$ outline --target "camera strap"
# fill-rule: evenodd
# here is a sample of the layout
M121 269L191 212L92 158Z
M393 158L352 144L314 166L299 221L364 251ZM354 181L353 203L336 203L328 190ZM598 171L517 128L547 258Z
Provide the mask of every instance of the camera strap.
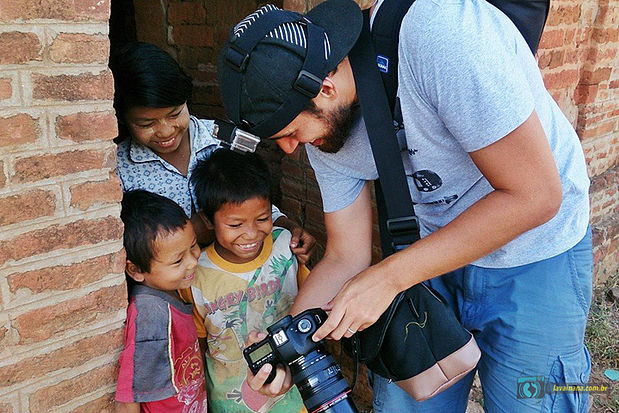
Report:
M363 29L357 42L349 54L355 81L357 93L379 177L375 184L382 248L384 257L404 248L419 239L419 224L413 208L403 164L399 161L401 157L394 126L393 119L386 93L376 61L376 56L370 35L369 24L369 13L365 12Z

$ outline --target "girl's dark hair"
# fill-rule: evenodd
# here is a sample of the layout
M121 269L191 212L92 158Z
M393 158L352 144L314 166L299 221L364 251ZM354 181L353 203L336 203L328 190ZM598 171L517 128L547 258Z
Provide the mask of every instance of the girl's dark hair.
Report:
M219 210L223 204L231 202L239 204L250 199L257 197L271 199L270 175L268 167L264 161L255 153L248 153L242 154L226 149L218 149L206 159L198 162L192 172L191 182L194 187L198 206L212 223L215 212Z
M130 42L111 54L109 66L113 74L115 91L114 98L114 107L120 120L129 108L137 106L160 108L177 106L190 101L192 93L192 80L183 70L173 57L157 46L141 42Z
M127 259L137 266L141 272L149 272L151 268L151 262L155 255L155 243L157 236L164 234L170 234L185 227L189 220L183 209L172 200L163 196L143 190L133 190L125 193L122 202L121 219L124 224L124 234L123 241Z

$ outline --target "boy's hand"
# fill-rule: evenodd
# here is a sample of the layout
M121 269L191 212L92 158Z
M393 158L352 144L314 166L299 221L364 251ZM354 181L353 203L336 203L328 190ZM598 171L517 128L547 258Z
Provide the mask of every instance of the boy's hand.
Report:
M274 223L276 225L285 228L291 232L292 236L290 244L291 250L301 264L305 264L312 254L316 243L316 241L314 237L295 222L284 216L280 216Z
M301 227L297 225L291 229L292 236L291 240L290 245L291 250L301 264L305 264L309 259L313 252L316 242L315 238L308 232Z
M247 372L247 382L253 390L270 397L273 397L281 395L287 392L292 386L291 374L288 369L278 365L276 375L273 381L267 385L265 383L271 371L272 367L270 364L265 364L255 376L248 367ZM246 347L265 338L267 334L255 332L250 332L247 340Z

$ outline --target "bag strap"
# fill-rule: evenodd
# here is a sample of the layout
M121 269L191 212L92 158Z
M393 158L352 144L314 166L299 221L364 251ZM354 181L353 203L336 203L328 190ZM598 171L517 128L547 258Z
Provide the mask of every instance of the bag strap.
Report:
M380 187L379 192L383 194L384 202L377 196L378 202L383 204L386 217L384 221L385 234L388 244L383 243L383 254L386 256L404 248L419 239L419 227L418 220L415 215L403 165L400 161L400 154L390 109L380 74L376 62L376 57L370 36L369 27L369 16L366 12L364 16L364 24L359 38L349 55L355 81L357 93L379 176Z

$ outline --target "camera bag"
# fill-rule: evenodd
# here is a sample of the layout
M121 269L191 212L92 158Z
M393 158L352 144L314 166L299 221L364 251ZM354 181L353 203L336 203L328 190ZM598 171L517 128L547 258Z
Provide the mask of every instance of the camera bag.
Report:
M355 360L363 363L375 373L392 380L418 401L425 400L448 388L475 368L482 355L472 334L463 327L442 297L425 284L421 283L399 293L389 307L373 325L343 341L344 348ZM397 69L397 41L402 18L414 0L386 0L379 10L384 17L376 16L374 39L370 31L369 13L365 13L363 30L357 42L349 54L359 100L379 176L375 184L383 257L405 248L419 239L419 224L413 208L403 164L393 160L401 158L395 129L401 129L397 99L397 70L385 71L384 62ZM506 0L493 0L493 4L502 10L513 20L524 35L532 51L536 50L547 15L550 0L532 0L521 2ZM380 47L380 55L376 54L372 40Z

